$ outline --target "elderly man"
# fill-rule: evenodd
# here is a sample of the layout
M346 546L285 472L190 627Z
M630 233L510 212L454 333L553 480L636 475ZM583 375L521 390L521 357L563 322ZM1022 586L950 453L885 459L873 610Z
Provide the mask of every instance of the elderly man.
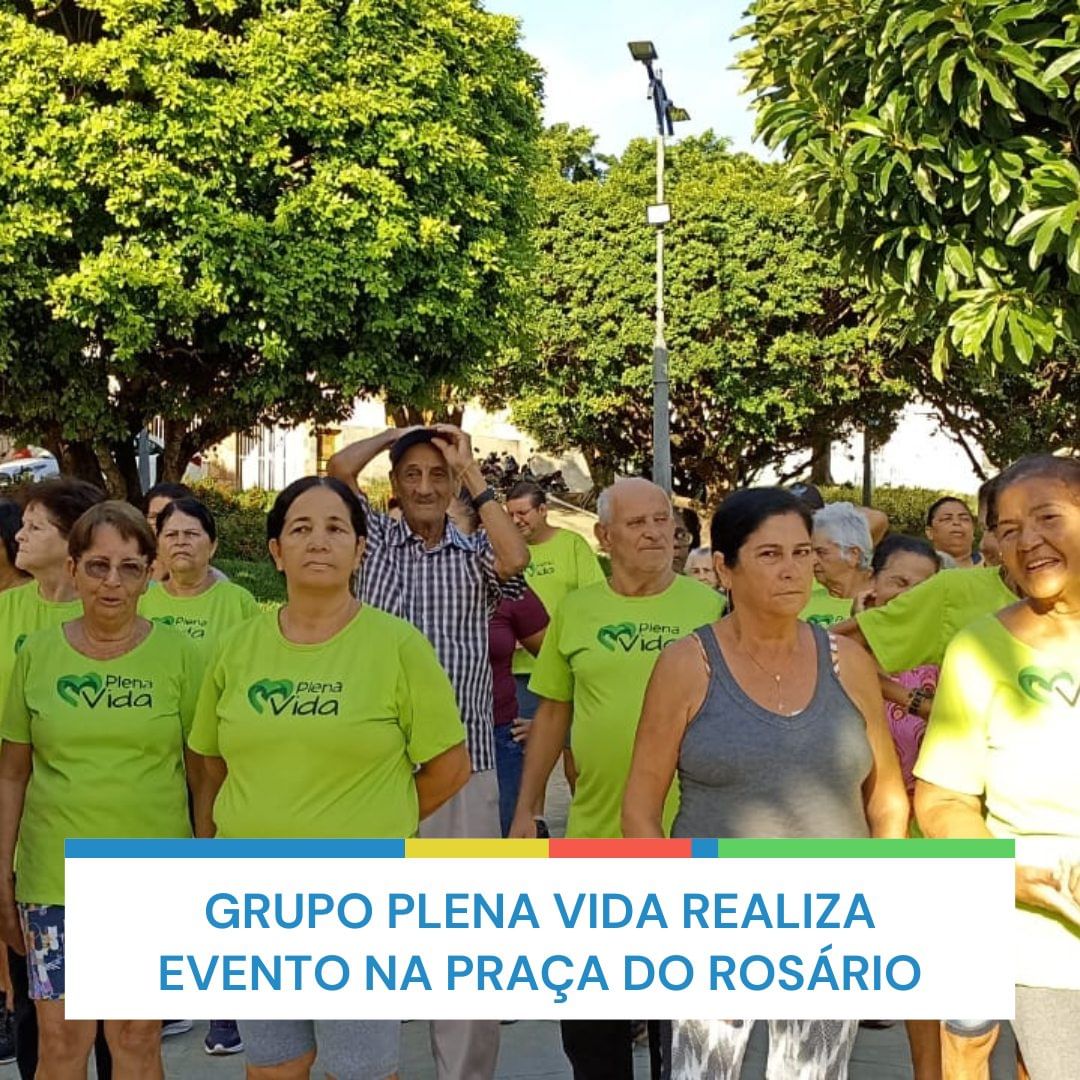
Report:
M611 561L611 580L586 586L566 596L554 613L529 686L542 698L527 745L523 777L511 837L531 837L535 834L532 809L561 753L568 730L580 773L570 805L567 837L619 838L622 795L629 770L645 689L661 648L720 617L723 602L719 594L687 576L676 575L672 567L675 524L670 500L660 488L644 479L627 479L608 488L600 495L596 536ZM562 1022L563 1047L573 1066L574 1080L633 1080L630 1021L571 1020ZM678 801L673 789L664 823L669 827Z
M814 575L818 584L801 616L806 621L825 626L840 622L851 614L854 598L870 587L871 574L870 567L874 546L867 520L858 508L847 501L827 505L814 512L812 542L814 557Z
M500 837L500 828L492 710L493 688L488 652L488 621L502 599L517 599L525 593L522 572L530 561L527 545L487 484L474 457L469 437L452 425L393 429L351 445L331 457L327 471L356 490L366 507L368 534L360 591L363 601L411 622L429 638L453 685L466 730L473 774L469 784L421 825L422 837ZM431 1039L439 1080L481 1080L494 1074L499 1044L498 1021L433 1021ZM401 520L371 511L356 482L360 472L378 453L390 451L392 489L401 509ZM447 516L453 498L465 488L482 528L465 536Z

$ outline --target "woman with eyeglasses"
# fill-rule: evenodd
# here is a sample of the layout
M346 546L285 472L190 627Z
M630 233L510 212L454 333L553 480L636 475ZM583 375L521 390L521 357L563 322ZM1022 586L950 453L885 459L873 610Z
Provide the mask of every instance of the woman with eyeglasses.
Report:
M213 644L223 632L240 622L259 614L259 604L245 588L218 576L209 564L217 549L217 531L215 519L207 506L194 497L181 497L167 504L156 517L158 564L164 571L164 580L147 590L140 603L140 613L153 621L167 623L193 639L205 656L209 656Z
M186 637L140 617L137 610L156 552L154 538L141 514L125 503L103 501L81 516L68 535L67 572L82 609L78 617L29 637L19 652L0 729L0 932L9 945L26 956L30 998L35 1002L39 1031L39 1076L84 1077L98 1022L64 1018L65 948L64 840L82 837L190 837L184 744L194 711L201 671L198 652ZM105 1030L117 1076L161 1078L160 1021L107 1021ZM17 842L17 882L11 877Z

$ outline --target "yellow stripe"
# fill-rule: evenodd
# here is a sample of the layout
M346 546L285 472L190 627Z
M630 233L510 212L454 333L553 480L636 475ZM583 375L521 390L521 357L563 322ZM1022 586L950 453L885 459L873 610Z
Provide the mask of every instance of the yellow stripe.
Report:
M548 840L465 839L405 839L405 858L548 858Z

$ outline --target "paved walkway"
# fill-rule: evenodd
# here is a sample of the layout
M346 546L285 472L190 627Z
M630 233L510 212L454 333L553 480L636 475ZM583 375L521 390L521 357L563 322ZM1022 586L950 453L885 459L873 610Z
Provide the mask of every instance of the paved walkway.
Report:
M497 1075L498 1080L570 1080L571 1072L561 1049L558 1027L554 1021L524 1021L504 1026ZM244 1080L243 1054L227 1058L210 1058L203 1050L202 1041L206 1031L206 1021L197 1021L192 1033L171 1037L163 1043L166 1080ZM849 1074L851 1080L908 1080L912 1075L903 1024L899 1023L885 1030L860 1030ZM401 1080L433 1080L435 1074L428 1042L428 1024L416 1020L403 1026ZM549 785L546 810L552 835L564 835L569 794L560 768L556 769ZM758 1024L751 1040L741 1080L763 1080L767 1048L765 1026ZM1007 1029L993 1055L991 1080L1015 1080L1015 1049L1011 1034ZM645 1080L649 1076L647 1051L640 1049L635 1054L636 1080ZM15 1080L18 1074L14 1065L0 1066L0 1080Z

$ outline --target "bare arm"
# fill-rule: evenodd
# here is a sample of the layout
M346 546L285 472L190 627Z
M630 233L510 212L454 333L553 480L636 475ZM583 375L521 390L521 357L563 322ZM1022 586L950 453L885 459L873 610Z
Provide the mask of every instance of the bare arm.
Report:
M861 631L855 618L851 617L833 625L829 629L830 633L847 639L858 645L868 653L872 652L867 642Z
M28 743L18 743L5 740L0 748L0 861L0 932L5 942L21 954L25 950L15 905L14 886L14 854L20 826L26 789L32 771L32 746Z
M917 779L915 791L915 807L917 821L924 835L931 838L991 838L992 834L985 824L981 799L977 796L964 794Z
M871 771L863 784L864 811L871 835L876 838L902 838L908 836L909 804L896 751L885 718L884 705L875 665L868 655L850 641L838 639L838 660L841 682L863 716L873 759Z
M358 476L367 465L380 453L390 448L397 439L406 429L389 428L380 434L352 443L333 455L327 463L327 474L345 483L355 492L359 493Z
M495 555L495 569L499 578L504 581L524 571L530 560L528 546L500 502L493 499L485 503L479 510L480 523L486 532ZM475 460L469 436L453 425L434 425L440 436L432 441L441 451L454 474L474 499L489 486Z
M188 750L189 770L189 778L194 774L198 778L191 789L194 805L195 829L196 836L200 838L213 838L216 834L216 826L213 819L213 808L217 795L227 776L227 767L223 758L216 756L206 756Z
M471 764L466 745L462 742L422 764L414 775L419 804L419 816L422 821L435 811L466 785L471 775Z
M874 508L859 506L859 510L866 520L875 548L888 532L890 522L888 516L882 511Z
M625 837L663 838L663 807L675 774L682 740L689 724L700 708L708 689L708 674L700 643L691 636L675 643L661 653L648 684L636 736L632 761L622 807L622 832Z
M519 643L534 657L538 655L546 633L546 626L538 631L519 640Z
M531 726L527 744L523 772L515 814L509 834L510 838L535 838L534 808L544 793L550 773L561 756L571 722L572 706L570 702L562 702L544 698L541 702Z

